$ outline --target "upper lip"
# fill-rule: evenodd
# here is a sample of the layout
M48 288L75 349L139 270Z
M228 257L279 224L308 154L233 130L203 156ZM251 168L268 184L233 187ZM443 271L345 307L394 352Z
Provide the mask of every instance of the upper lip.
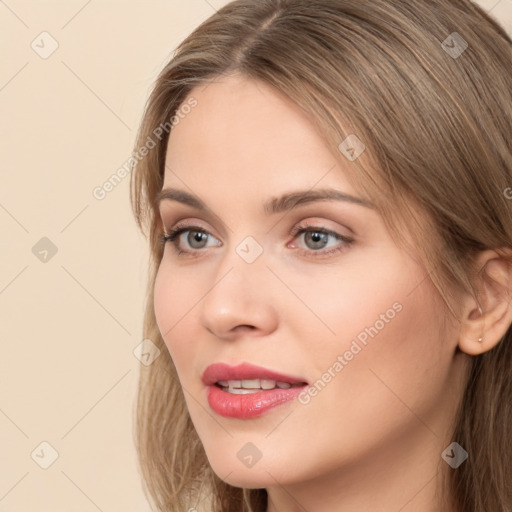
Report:
M273 380L279 382L283 382L293 384L307 384L306 380L302 378L283 374L258 366L247 363L242 363L236 366L231 366L224 363L215 363L207 367L203 373L202 378L202 382L207 386L212 385L219 381L261 379Z

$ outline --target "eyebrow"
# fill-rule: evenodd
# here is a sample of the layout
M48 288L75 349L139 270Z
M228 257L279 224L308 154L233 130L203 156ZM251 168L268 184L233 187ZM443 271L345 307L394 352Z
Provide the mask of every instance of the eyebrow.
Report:
M273 197L266 201L263 206L264 212L268 215L276 214L289 211L301 205L319 201L342 201L374 209L376 207L369 200L353 196L334 189L318 189L314 190L299 191L287 193L279 197ZM155 203L158 208L164 200L176 201L202 211L211 211L201 199L185 191L171 188L167 188L160 191L155 198Z

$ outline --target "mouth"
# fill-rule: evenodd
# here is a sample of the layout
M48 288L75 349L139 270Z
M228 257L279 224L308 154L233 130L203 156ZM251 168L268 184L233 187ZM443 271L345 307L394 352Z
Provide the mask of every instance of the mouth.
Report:
M207 367L202 376L202 381L207 387L206 397L211 409L219 415L230 418L249 419L257 417L280 405L287 403L296 398L308 384L305 379L287 375L246 363L243 363L233 367L223 363L217 363Z
M254 365L247 363L243 363L233 366L223 363L215 363L207 367L203 373L202 378L202 382L207 386L215 385L232 390L242 389L251 390L260 390L273 389L277 387L284 389L298 385L304 385L308 384L307 380L300 377L288 375L259 366Z
M215 385L226 392L234 394L248 394L257 393L265 390L282 389L289 389L293 387L302 387L306 385L306 382L300 383L293 383L278 381L267 379L249 379L247 380L221 380L216 382Z

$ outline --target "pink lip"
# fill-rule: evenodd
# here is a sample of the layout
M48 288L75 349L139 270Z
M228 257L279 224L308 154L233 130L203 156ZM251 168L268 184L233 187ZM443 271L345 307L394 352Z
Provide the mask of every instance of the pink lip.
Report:
M261 379L265 379L294 384L308 383L305 379L299 377L295 377L275 372L265 368L246 363L242 363L236 366L230 366L224 363L215 363L207 367L203 373L202 378L202 382L207 386L215 383L220 380L238 380Z
M222 416L231 418L248 419L258 417L275 407L285 403L297 397L308 383L303 379L286 375L263 368L245 363L233 367L223 363L217 363L207 367L202 376L202 381L207 387L207 398L209 405L213 411ZM247 380L250 379L265 379L301 385L287 389L276 388L248 394L233 394L225 391L215 383L220 380Z

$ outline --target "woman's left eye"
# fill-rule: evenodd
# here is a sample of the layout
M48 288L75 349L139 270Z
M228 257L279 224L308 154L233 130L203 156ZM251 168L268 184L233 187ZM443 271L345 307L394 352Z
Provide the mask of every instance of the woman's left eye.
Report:
M306 248L302 247L298 247L299 251L308 256L321 257L325 257L343 250L351 244L354 240L351 238L321 227L307 226L298 226L292 230L291 235L296 239L303 238ZM199 249L202 249L213 246L223 245L209 233L203 229L197 226L182 226L173 230L167 235L161 235L161 243L171 242L177 251L178 255L200 255ZM187 248L181 248L185 239ZM217 242L208 245L210 239ZM293 247L293 245L288 244L287 247Z
M302 238L307 249L300 248L302 252L315 257L325 257L343 250L351 244L354 240L351 238L340 234L334 231L319 227L310 226L304 227L298 226L292 233L296 239Z

